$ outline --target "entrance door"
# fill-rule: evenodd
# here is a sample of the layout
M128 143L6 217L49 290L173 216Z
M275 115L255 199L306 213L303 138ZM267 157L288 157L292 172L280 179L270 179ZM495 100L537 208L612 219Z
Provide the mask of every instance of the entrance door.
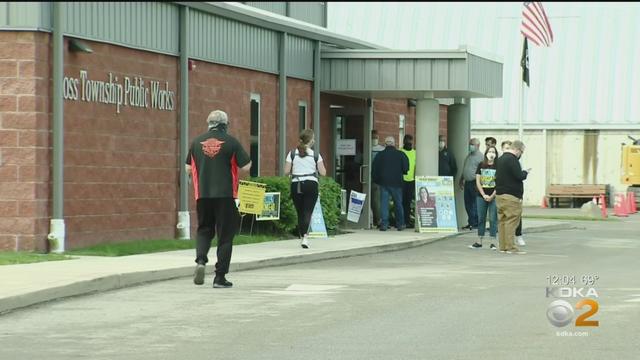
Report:
M336 155L334 160L335 180L341 185L342 189L346 189L348 199L351 191L354 191L367 194L366 200L358 223L355 223L347 221L347 227L360 229L369 228L370 219L369 202L370 186L369 182L370 174L370 129L366 109L359 108L357 109L352 109L351 113L346 109L342 109L334 111L334 124L336 144L341 140L350 140L355 141L355 152L348 155Z

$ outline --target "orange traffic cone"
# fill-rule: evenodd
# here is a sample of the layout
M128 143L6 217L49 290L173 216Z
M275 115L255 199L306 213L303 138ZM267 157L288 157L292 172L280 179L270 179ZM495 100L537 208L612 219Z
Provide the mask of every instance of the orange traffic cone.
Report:
M542 208L548 208L546 196L543 196L541 207Z
M606 219L608 216L607 212L607 208L605 199L604 195L600 195L600 205L602 216L602 218Z
M623 194L618 193L617 195L616 193L616 199L614 209L614 215L620 217L627 217L628 215L626 211L626 204L625 198Z
M635 197L635 194L632 192L628 192L627 195L627 209L629 214L632 214L637 212Z

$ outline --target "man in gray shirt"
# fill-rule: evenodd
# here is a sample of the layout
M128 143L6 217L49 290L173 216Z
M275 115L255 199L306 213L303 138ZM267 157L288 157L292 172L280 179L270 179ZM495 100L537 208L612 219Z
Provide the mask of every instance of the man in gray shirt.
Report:
M472 230L478 228L478 220L476 202L477 193L476 182L476 173L478 166L484 159L484 155L479 151L480 143L476 137L469 140L469 153L464 162L463 171L459 183L460 190L464 190L465 207L468 217L468 224L461 228Z

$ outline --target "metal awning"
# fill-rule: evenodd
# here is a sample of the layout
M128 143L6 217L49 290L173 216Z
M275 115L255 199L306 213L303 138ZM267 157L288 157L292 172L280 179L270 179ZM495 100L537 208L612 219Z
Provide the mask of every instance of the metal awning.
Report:
M503 63L487 56L481 56L466 49L453 50L413 51L389 50L330 50L321 52L321 91L365 98L422 98L426 97L441 98L498 98L502 96L502 79Z

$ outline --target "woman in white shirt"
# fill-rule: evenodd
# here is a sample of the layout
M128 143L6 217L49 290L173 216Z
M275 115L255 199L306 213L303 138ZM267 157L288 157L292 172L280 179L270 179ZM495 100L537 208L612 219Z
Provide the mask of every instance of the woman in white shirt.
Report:
M299 136L299 144L297 148L287 154L285 166L285 175L291 175L291 197L297 212L298 222L298 230L301 241L302 248L309 248L308 234L311 218L318 196L318 175L325 176L326 172L322 157L314 152L311 148L314 144L314 132L310 129L304 129Z

